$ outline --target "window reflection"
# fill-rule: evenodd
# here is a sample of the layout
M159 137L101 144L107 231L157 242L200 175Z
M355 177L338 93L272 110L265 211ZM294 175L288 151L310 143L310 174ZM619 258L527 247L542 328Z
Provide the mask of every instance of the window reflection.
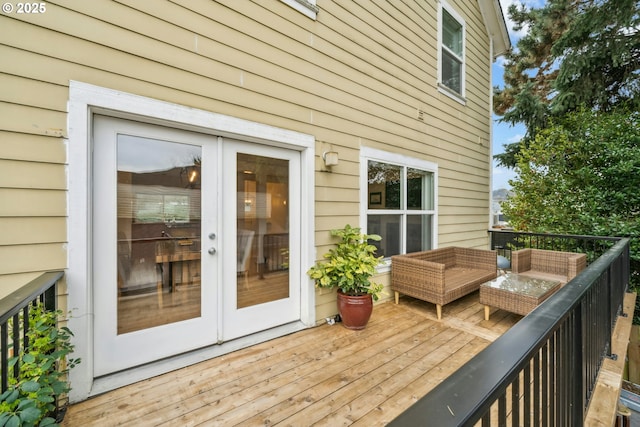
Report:
M201 276L200 267L201 147L126 135L117 135L117 198L117 209L118 333L121 334L201 316L200 295Z
M368 166L368 179L369 209L400 209L401 203L401 167L394 165L373 161L369 161Z
M289 297L290 284L289 279L289 161L285 160L239 153L237 157L237 206L237 307L242 308L273 301Z

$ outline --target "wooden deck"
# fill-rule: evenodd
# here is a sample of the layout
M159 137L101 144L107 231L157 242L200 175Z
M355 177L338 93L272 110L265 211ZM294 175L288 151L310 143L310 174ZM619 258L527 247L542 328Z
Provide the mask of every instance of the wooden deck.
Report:
M320 326L283 337L125 387L71 406L62 425L66 427L131 425L140 426L272 426L350 425L363 426L381 426L386 424L517 322L522 317L493 309L490 321L486 321L476 292L456 302L443 307L443 321L436 321L434 305L403 297L398 306L390 302L375 306L371 321L365 330L356 332L345 329L341 324Z

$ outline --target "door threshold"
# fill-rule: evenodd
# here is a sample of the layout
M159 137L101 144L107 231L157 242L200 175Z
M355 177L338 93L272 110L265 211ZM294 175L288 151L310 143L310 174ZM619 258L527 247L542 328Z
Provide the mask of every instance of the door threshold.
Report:
M223 343L214 345L175 356L94 379L90 393L87 397L93 397L113 390L128 385L182 368L189 366L273 339L312 327L297 321Z

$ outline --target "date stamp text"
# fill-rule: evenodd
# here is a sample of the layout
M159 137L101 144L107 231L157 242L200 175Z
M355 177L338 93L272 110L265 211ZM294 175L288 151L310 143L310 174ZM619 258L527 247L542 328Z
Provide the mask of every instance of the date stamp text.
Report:
M20 2L16 3L4 2L1 7L2 13L9 14L15 13L16 14L42 14L46 13L47 7L46 2Z

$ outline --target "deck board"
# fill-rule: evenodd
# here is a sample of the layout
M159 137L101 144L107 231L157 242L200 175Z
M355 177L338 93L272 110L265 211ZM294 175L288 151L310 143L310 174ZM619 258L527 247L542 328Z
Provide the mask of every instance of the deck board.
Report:
M497 310L487 322L477 292L443 307L443 321L436 321L434 305L406 297L401 298L399 306L390 302L376 305L369 325L363 331L350 331L340 325L323 325L279 338L124 387L71 406L62 425L66 427L126 425L155 426L239 425L246 426L352 425L367 426L385 425L517 322L522 317Z

